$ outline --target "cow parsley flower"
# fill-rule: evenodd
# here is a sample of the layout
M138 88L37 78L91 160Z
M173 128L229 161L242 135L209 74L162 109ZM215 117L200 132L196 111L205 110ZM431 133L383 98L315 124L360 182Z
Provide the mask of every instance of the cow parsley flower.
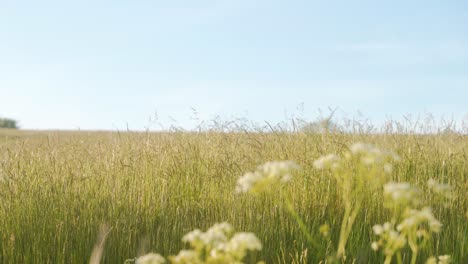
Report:
M142 256L138 257L135 262L137 264L162 264L166 263L166 261L161 255L153 253L149 253L149 254Z
M203 262L199 259L199 255L197 251L193 250L181 250L178 254L178 255L170 257L171 263L178 264L202 264Z
M355 156L359 156L362 163L366 165L379 164L383 163L388 160L395 161L399 161L400 157L396 153L389 151L385 151L378 148L371 144L360 143L356 143L350 146L350 150L351 154Z
M197 248L195 247L199 247L203 245L202 237L203 233L201 230L197 229L194 230L188 233L182 237L182 241L186 243L190 243L191 246Z
M441 229L442 225L434 216L430 207L425 207L420 210L411 209L407 210L405 214L406 218L397 226L397 229L402 232L410 232L413 230L420 230L424 224L427 224L430 232L438 233Z
M190 244L192 249L190 250L182 250L178 255L170 257L170 260L175 264L223 263L242 263L242 259L246 256L249 251L254 251L261 250L262 246L258 238L252 233L241 232L239 233L234 233L232 226L227 222L215 224L205 232L203 232L197 229L186 234L182 240Z
M384 231L384 229L382 225L374 225L373 228L374 234L377 235L381 235Z
M378 242L375 242L375 241L371 243L371 246L372 250L377 251L379 248Z
M449 264L451 261L451 256L449 255L441 255L443 256L438 256L439 264Z
M330 154L323 156L313 162L314 167L318 169L330 168L334 169L339 167L340 158L334 154Z
M425 264L449 264L451 261L451 256L449 255L441 255L443 256L434 257L430 257L430 258L426 260Z
M252 233L240 232L242 233L237 233L228 241L224 247L224 251L238 259L243 259L248 251L258 251L262 249L261 243L257 237Z
M447 199L447 200L451 200L455 198L453 191L453 188L449 184L439 183L435 180L433 179L429 179L428 182L428 186L431 191L438 195Z
M388 174L391 174L393 172L393 168L392 164L388 163L385 163L383 169L384 167L384 172Z
M415 205L419 204L420 191L416 188L411 186L409 183L405 182L401 183L391 182L384 185L384 196L388 205L397 206Z
M392 224L387 222L383 225L374 225L373 228L374 234L379 237L379 240L372 242L371 247L375 252L380 248L382 248L383 252L387 257L391 259L391 258L397 251L401 249L405 246L407 241L404 235L395 230Z
M289 182L292 178L291 171L299 169L299 166L295 163L291 161L270 161L258 167L256 171L247 173L238 180L236 190L238 192L249 192L258 193L270 188L271 186L276 184Z
M191 246L198 249L201 248L216 248L220 245L227 242L230 235L233 231L233 229L231 225L225 222L223 223L218 223L214 225L205 232L198 229L196 229L186 234L182 239L183 242L190 243Z

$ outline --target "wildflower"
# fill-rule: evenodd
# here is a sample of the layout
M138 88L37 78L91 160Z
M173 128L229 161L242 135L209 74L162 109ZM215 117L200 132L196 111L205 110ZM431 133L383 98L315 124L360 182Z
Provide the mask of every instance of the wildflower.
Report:
M389 238L388 240L392 243L394 247L399 249L404 247L406 243L406 238L401 234L393 230L392 230L388 232L389 234Z
M448 184L443 184L439 183L435 180L431 178L431 179L428 180L428 184L429 188L436 192L444 192L449 191L451 190L451 186Z
M391 223L386 222L384 225L374 225L373 228L374 233L379 237L379 241L375 241L371 244L371 248L376 251L380 248L382 248L385 255L390 258L399 250L403 248L406 244L406 239L404 235L395 230Z
M384 195L386 199L389 204L399 206L403 206L413 204L418 204L419 202L420 192L417 188L413 187L408 183L404 182L400 183L391 182L384 185Z
M435 257L431 257L427 259L425 263L426 264L437 264L437 259Z
M383 227L384 231L390 231L392 227L393 227L391 223L387 222L385 223L384 223Z
M374 224L373 229L375 235L380 235L384 232L384 228L380 225L375 225Z
M181 250L178 254L178 255L170 257L171 262L175 264L202 264L202 262L199 258L198 253L194 250Z
M228 238L233 231L233 229L231 225L225 222L223 223L218 223L214 225L205 232L201 237L205 245L209 245L213 248L215 248L221 244L227 242Z
M451 262L451 256L449 255L443 255L438 257L439 263L440 264L447 264Z
M449 184L445 184L439 183L433 179L429 179L428 182L428 186L430 190L439 195L440 195L445 198L451 200L454 198L453 190L451 186Z
M257 172L248 172L238 180L238 186L236 187L236 191L239 192L247 192L251 189L257 184L261 182L262 180L265 181L265 180L261 174Z
M242 259L246 256L248 251L252 251L261 250L262 246L258 238L252 233L247 233L243 232L237 233L233 233L233 229L231 225L225 222L215 224L205 232L203 232L197 229L186 234L182 240L191 244L192 250L182 250L178 255L169 257L174 264L224 263L241 263Z
M400 161L400 157L396 153L389 151L385 151L378 148L371 144L360 143L356 143L350 146L350 151L352 155L359 156L361 157L361 162L366 165L379 164L386 160ZM349 154L348 157L352 157Z
M148 254L137 258L135 263L138 264L162 264L166 263L165 259L162 256L158 254L152 253L150 253Z
M428 259L427 259L425 264L449 264L451 262L451 258L450 255L445 255L441 256L438 256L438 258L432 257L431 257Z
M251 192L255 193L263 191L269 188L273 185L280 183L284 183L288 182L292 179L291 172L292 171L300 168L297 164L291 161L271 161L259 166L255 172L248 172L238 180L236 190L238 192Z
M411 230L417 229L416 230L424 224L427 224L429 227L429 231L438 233L443 225L433 216L431 208L426 207L421 210L417 210L411 209L406 211L406 218L396 227L400 231L404 231L408 232Z
M225 251L234 256L238 259L243 259L246 254L248 250L252 251L261 250L262 248L261 242L259 240L253 233L248 233L243 232L239 233L236 233L225 246Z
M191 246L194 247L202 246L202 238L201 238L203 234L200 229L196 229L192 231L183 236L182 239L183 242L190 243Z
M365 153L378 152L378 149L376 148L371 144L367 144L358 142L358 143L353 144L350 148L350 151L354 154L361 153Z
M233 228L229 223L225 222L221 223L217 223L212 226L208 231L209 232L215 232L220 233L229 234L233 232Z
M314 161L314 167L318 169L330 168L332 171L331 175L335 178L340 190L341 197L345 205L345 215L347 218L343 219L336 256L339 259L344 258L346 245L358 212L362 206L368 195L372 194L374 190L381 188L387 180L388 174L392 173L392 168L391 161L398 160L398 156L392 152L384 151L370 144L356 143L349 147L349 151L344 153L342 160L338 156L331 154L321 157ZM380 234L384 231L382 226L376 231Z
M219 246L219 245L228 241L228 237L233 229L231 225L225 222L216 224L209 229L205 232L203 232L198 229L196 229L186 234L182 239L183 242L188 242L192 247L197 248L204 248L202 247L215 248Z
M393 166L391 164L387 163L385 164L384 165L384 172L388 174L391 174L393 171Z
M335 168L339 167L339 161L340 161L339 157L333 154L328 154L328 155L320 157L319 159L315 160L313 164L315 168L320 169L327 168L325 167Z

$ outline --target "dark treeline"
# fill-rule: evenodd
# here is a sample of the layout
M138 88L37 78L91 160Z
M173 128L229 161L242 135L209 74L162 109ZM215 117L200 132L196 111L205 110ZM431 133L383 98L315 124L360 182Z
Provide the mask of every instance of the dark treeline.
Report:
M18 126L18 122L15 120L7 118L0 118L0 128L11 128L15 129L19 128Z

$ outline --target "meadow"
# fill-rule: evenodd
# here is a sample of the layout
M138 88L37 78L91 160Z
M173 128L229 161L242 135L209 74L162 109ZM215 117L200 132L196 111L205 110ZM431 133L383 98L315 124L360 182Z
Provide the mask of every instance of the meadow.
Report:
M418 263L424 263L429 256L450 255L453 263L468 263L468 180L468 135L461 133L436 133L428 134L397 132L369 133L365 131L326 133L307 133L299 131L272 130L267 131L205 132L130 132L40 131L0 130L0 263L88 263L102 227L107 226L106 238L102 250L102 263L123 263L150 252L157 252L164 256L175 255L188 245L180 240L187 233L196 228L205 230L216 223L229 222L236 230L255 233L262 244L262 250L249 254L244 261L251 264L263 259L266 263L318 263L333 253L338 242L345 206L335 178L330 177L330 171L314 169L314 161L328 153L343 154L354 142L363 142L396 152L402 158L394 164L391 181L408 182L424 190L430 178L453 187L454 198L446 205L428 192L422 192L419 197L432 208L434 216L442 223L441 231L431 235L431 241L418 257ZM345 263L382 263L385 258L381 251L372 251L371 242L377 240L372 227L387 221L393 213L384 206L382 191L377 191L365 199L352 228L346 248ZM254 196L235 191L238 179L247 172L255 170L257 166L273 160L293 160L302 168L294 173L291 182L274 192ZM286 194L292 205L317 243L323 246L325 252L316 252L294 218L281 201ZM402 251L402 263L409 263L411 251L407 248ZM328 238L321 237L319 231L325 222L329 227Z

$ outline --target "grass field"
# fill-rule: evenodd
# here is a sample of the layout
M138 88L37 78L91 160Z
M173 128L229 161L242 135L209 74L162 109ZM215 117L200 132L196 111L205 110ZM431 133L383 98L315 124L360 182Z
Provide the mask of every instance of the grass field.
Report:
M432 207L434 215L443 225L440 233L433 234L430 245L418 257L418 263L423 263L430 256L451 255L454 263L468 263L468 195L468 136L454 133L426 135L386 133L382 134L352 133L337 133L321 134L281 132L259 133L212 133L62 132L45 132L0 130L0 263L88 263L101 226L105 225L109 228L102 258L102 263L120 263L150 252L157 252L165 256L177 254L185 246L180 239L183 235L196 228L204 230L216 223L227 221L237 230L255 233L263 244L263 250L248 256L247 263L263 260L267 263L317 263L326 255L331 255L335 249L344 212L344 205L335 181L327 171L314 169L313 161L329 153L342 154L353 142L366 142L395 152L402 158L395 166L391 177L394 181L411 183L424 189L430 177L453 186L456 197L447 208L427 192L421 194L424 202ZM374 224L385 223L392 213L384 207L382 193L376 191L364 204L356 219L346 247L346 263L383 263L384 254L370 250L371 242L375 240L372 228ZM271 160L292 160L301 166L290 184L283 187L278 194L264 194L256 196L235 192L237 180L246 172L254 170L259 165ZM280 193L289 195L295 209L310 230L317 231L323 223L330 225L330 243L318 236L314 237L328 252L314 252L292 216L282 206ZM410 250L404 249L402 262L409 263Z

